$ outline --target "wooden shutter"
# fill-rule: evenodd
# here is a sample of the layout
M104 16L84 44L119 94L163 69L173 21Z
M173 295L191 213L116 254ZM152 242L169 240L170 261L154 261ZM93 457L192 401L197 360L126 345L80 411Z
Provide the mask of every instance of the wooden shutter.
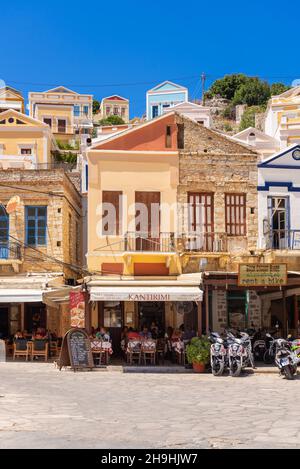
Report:
M121 203L122 197L122 191L102 191L102 204L110 203L114 208L115 212L115 220L112 220L111 227L104 219L102 225L102 234L107 235L121 235L122 215L122 207ZM102 218L105 218L108 214L108 210L103 205L102 214Z
M225 196L225 219L226 231L227 235L232 236L246 236L246 194L242 194L226 193Z

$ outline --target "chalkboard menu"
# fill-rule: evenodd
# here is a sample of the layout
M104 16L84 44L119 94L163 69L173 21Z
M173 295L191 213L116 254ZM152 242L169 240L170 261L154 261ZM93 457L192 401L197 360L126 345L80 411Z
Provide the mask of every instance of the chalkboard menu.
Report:
M66 334L63 340L61 352L58 362L58 365L60 369L64 366L71 366L71 368L75 370L84 369L90 369L94 367L93 359L91 349L90 341L88 335L85 330L76 328L71 328Z

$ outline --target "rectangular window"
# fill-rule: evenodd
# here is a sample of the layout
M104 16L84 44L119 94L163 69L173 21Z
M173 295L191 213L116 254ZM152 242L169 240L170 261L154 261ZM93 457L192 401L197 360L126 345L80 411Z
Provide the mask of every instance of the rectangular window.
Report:
M166 148L171 148L172 144L171 135L171 126L166 126Z
M111 110L110 106L107 106L106 109L106 114L109 115L110 115L111 111Z
M85 116L87 116L89 112L89 106L85 105L84 107L83 105L83 112Z
M114 115L119 115L120 113L119 112L119 108L118 107L114 107L113 112Z
M213 251L214 233L214 199L212 193L200 193L192 192L194 193L188 193L189 219L188 217L190 242L192 243L189 249L196 250Z
M152 106L152 118L154 118L158 116L158 106L156 105L157 106Z
M80 225L78 221L76 221L76 262L79 263L80 261L80 244L81 240L80 231Z
M80 116L80 107L79 105L75 105L73 109L74 116L78 116L76 117Z
M46 231L47 229L47 206L25 206L26 230L26 243L33 246L46 245L47 239Z
M32 149L30 148L21 148L21 155L31 155L32 153Z
M124 117L125 117L126 112L126 108L122 107L121 110L121 116Z
M58 133L66 133L66 120L64 119L58 119Z
M225 196L225 216L226 234L230 236L246 236L246 194L231 194L227 193Z
M184 124L177 124L177 148L180 149L184 149Z
M52 119L50 118L44 118L43 121L45 124L49 125L50 129L52 126Z
M122 191L102 191L102 235L121 235L122 205Z

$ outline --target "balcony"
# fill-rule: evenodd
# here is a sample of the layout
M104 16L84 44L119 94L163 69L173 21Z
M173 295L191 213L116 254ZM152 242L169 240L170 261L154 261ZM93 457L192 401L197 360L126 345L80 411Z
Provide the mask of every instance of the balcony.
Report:
M124 252L157 252L162 253L175 252L174 233L166 232L160 232L157 237L150 237L150 233L138 232L126 232L124 239Z
M195 233L184 234L182 237L182 247L183 251L190 252L202 252L219 253L223 253L228 251L228 245L227 234L222 232L211 232L207 233L201 233L193 234Z
M268 235L266 235L265 239L266 245L266 249L283 250L300 250L300 230L282 230L274 230Z
M21 260L22 256L21 246L19 243L11 241L8 241L4 242L0 242L0 261L6 260L4 261L15 260Z

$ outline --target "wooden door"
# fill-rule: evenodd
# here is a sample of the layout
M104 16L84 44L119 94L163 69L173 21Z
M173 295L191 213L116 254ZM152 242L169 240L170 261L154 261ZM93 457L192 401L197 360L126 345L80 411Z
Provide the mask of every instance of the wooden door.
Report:
M160 192L141 192L137 191L135 195L136 213L135 211L136 223L136 251L160 251Z

